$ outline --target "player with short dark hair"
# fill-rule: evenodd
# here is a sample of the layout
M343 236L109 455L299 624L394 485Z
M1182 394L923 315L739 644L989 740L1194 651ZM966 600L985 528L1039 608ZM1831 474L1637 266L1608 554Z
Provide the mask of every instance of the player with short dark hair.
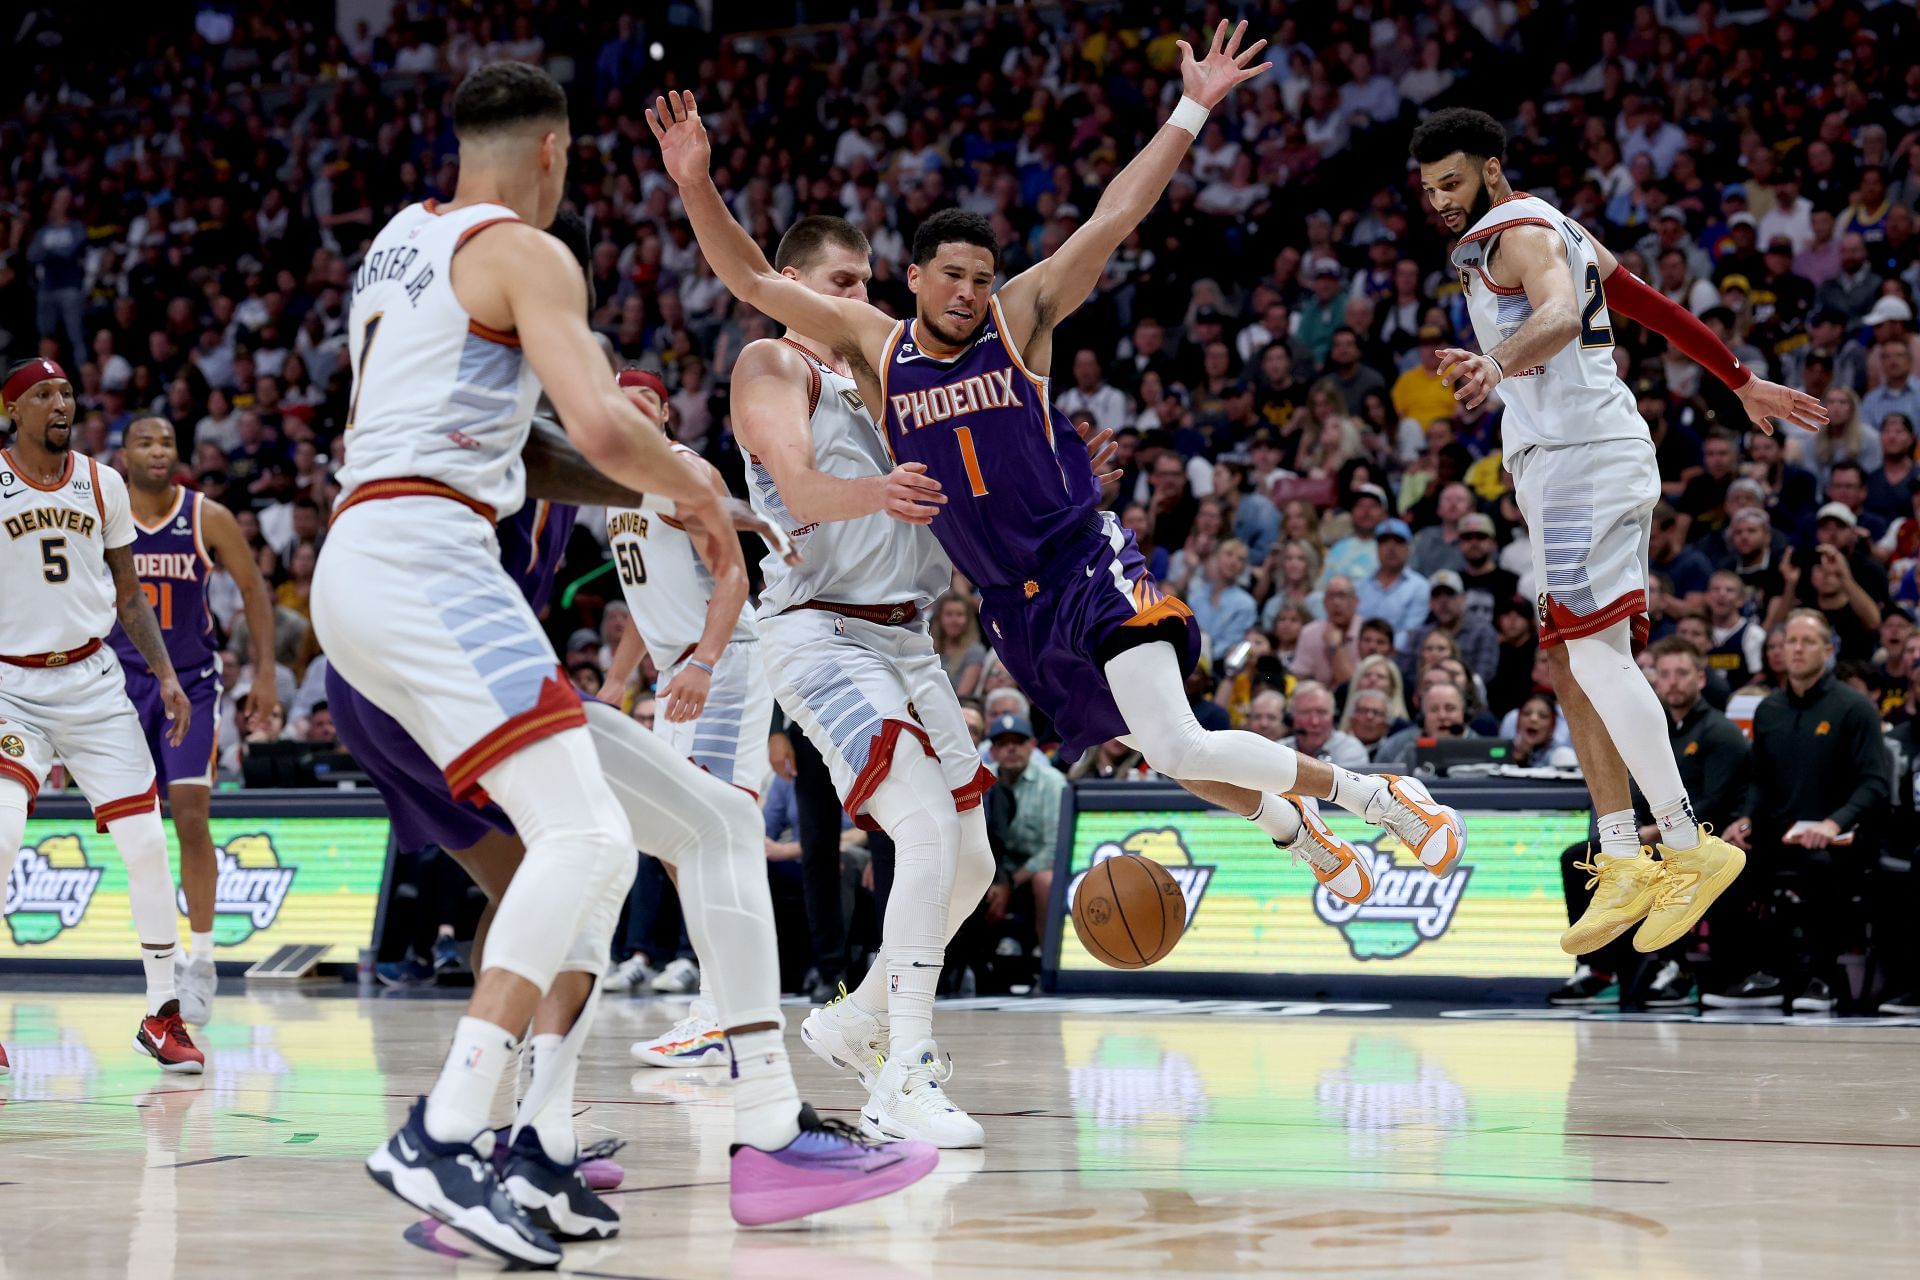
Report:
M208 577L216 564L228 572L241 592L253 654L254 679L246 700L242 727L265 728L279 711L275 682L273 602L236 520L228 508L174 482L180 459L174 426L162 417L136 419L125 431L123 453L135 530L132 552L142 591L156 614L168 652L193 707L192 729L180 744L170 742L158 681L124 627L117 625L109 638L124 668L127 691L139 715L171 809L179 851L180 882L190 923L191 951L175 976L184 1020L197 1025L208 1022L217 985L213 934L218 867L208 819L224 692L206 591Z
M1656 952L1687 932L1745 865L1742 851L1700 826L1671 751L1663 707L1634 662L1633 648L1647 637L1648 549L1663 491L1649 429L1615 364L1613 313L1646 324L1732 389L1758 428L1771 435L1773 417L1811 430L1827 419L1817 399L1753 376L1699 320L1621 267L1607 248L1546 201L1512 189L1504 172L1505 131L1485 112L1449 107L1420 124L1409 143L1430 206L1457 240L1452 256L1482 353L1442 348L1440 375L1467 412L1476 411L1501 387L1503 457L1532 536L1542 646L1599 816L1600 846L1591 869L1598 887L1585 914L1562 937L1562 948L1575 956L1595 950L1641 922L1633 946ZM1643 854L1628 778L1638 783L1662 832L1658 862Z
M1140 749L1154 768L1257 823L1275 842L1308 862L1331 893L1362 902L1372 890L1367 861L1319 820L1314 804L1291 798L1331 799L1400 836L1434 874L1448 874L1460 855L1464 834L1458 819L1412 779L1370 777L1314 761L1253 733L1202 730L1185 695L1184 677L1198 658L1200 635L1189 609L1154 583L1130 531L1100 509L1099 486L1074 430L1051 408L1047 378L1055 327L1086 300L1111 257L1155 204L1216 103L1266 66L1251 66L1265 42L1240 50L1246 26L1220 23L1204 60L1181 42L1185 97L1143 152L1109 183L1095 211L1052 256L994 291L999 245L984 218L950 210L932 216L917 230L907 284L916 296L914 317L894 323L865 305L808 291L774 270L724 204L708 173L709 143L689 92L658 101L648 118L697 237L717 275L741 298L780 322L816 338L878 389L887 445L896 461L922 465L945 499L930 527L954 563L983 593L982 619L1009 671L1062 732L1068 756L1117 736Z

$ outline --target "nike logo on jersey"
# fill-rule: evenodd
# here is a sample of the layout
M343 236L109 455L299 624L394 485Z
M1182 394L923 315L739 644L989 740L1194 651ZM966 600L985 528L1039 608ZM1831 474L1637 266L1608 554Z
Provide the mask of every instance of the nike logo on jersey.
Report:
M916 359L929 358L926 354L917 352L910 343L902 343L896 352L896 363L906 363Z
M7 501L19 496L28 491L24 490L17 490L9 492L0 492L0 501Z

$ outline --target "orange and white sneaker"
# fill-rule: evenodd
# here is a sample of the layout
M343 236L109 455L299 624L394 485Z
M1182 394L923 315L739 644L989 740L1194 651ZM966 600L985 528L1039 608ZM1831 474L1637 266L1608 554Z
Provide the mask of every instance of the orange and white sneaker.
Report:
M1380 775L1387 784L1366 817L1402 841L1427 870L1437 876L1445 876L1453 869L1465 847L1464 827L1456 810L1436 802L1423 783L1413 778L1395 775Z
M153 1058L166 1073L197 1074L204 1070L204 1054L193 1044L180 1013L178 999L166 1002L159 1013L142 1019L133 1045L137 1050Z
M1350 904L1363 904L1372 893L1373 883L1365 854L1357 847L1334 833L1320 816L1317 804L1312 798L1289 794L1285 798L1297 808L1301 817L1301 832L1289 845L1274 841L1276 846L1292 854L1294 861L1308 864L1317 880L1334 896Z

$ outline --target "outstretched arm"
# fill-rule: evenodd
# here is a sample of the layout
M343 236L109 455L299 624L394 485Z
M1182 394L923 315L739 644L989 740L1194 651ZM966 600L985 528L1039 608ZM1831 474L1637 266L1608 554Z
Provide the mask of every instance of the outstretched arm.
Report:
M1829 420L1823 405L1813 396L1754 376L1698 318L1620 266L1608 249L1597 241L1593 242L1609 311L1650 328L1736 393L1755 425L1772 435L1772 418L1779 418L1805 430L1816 430Z
M674 723L696 720L704 709L714 672L737 625L740 611L748 596L748 581L737 538L730 529L717 532L706 530L694 535L696 553L709 569L712 585L702 635L686 663L662 692L664 717ZM717 470L703 460L681 456L680 463L702 474L717 496L725 497L725 487Z
M819 294L774 270L752 238L735 220L709 175L710 145L691 92L673 92L645 112L648 124L660 145L664 166L678 187L684 210L710 266L734 296L772 317L778 323L831 345L837 351L875 364L893 321L864 302Z
M1248 26L1243 20L1229 34L1226 20L1219 22L1206 57L1197 61L1189 44L1179 41L1184 101L1141 152L1107 186L1092 215L1055 253L1009 282L1000 295L1009 338L1033 367L1045 369L1051 351L1030 348L1031 339L1048 337L1054 324L1080 306L1097 284L1113 254L1153 208L1197 136L1207 113L1237 85L1268 70L1271 64L1248 65L1266 45L1264 38L1243 51L1238 48Z

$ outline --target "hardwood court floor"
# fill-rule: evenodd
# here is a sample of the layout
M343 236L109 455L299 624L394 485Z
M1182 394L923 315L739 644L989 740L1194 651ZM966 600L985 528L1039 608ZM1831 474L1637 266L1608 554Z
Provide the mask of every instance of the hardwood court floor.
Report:
M721 1070L665 1072L630 1065L628 1041L667 1024L679 1005L609 999L581 1072L583 1135L628 1138L621 1238L570 1250L566 1271L600 1277L930 1280L933 1276L1433 1276L1833 1277L1911 1274L1920 1240L1920 1027L1854 1023L1762 1025L1409 1017L1166 1012L1165 1002L1030 1002L1017 1011L940 1007L941 1044L957 1061L951 1092L986 1125L985 1151L947 1153L938 1172L903 1194L778 1230L737 1231L725 1210L729 1106ZM231 982L202 1041L211 1062L204 1078L163 1078L129 1047L138 997L122 993L0 990L0 1034L15 1068L0 1084L0 1280L81 1276L187 1277L478 1276L497 1272L374 1187L359 1165L433 1077L459 1007L454 1001L244 994ZM850 1119L862 1098L813 1059L789 1031L803 1096Z

